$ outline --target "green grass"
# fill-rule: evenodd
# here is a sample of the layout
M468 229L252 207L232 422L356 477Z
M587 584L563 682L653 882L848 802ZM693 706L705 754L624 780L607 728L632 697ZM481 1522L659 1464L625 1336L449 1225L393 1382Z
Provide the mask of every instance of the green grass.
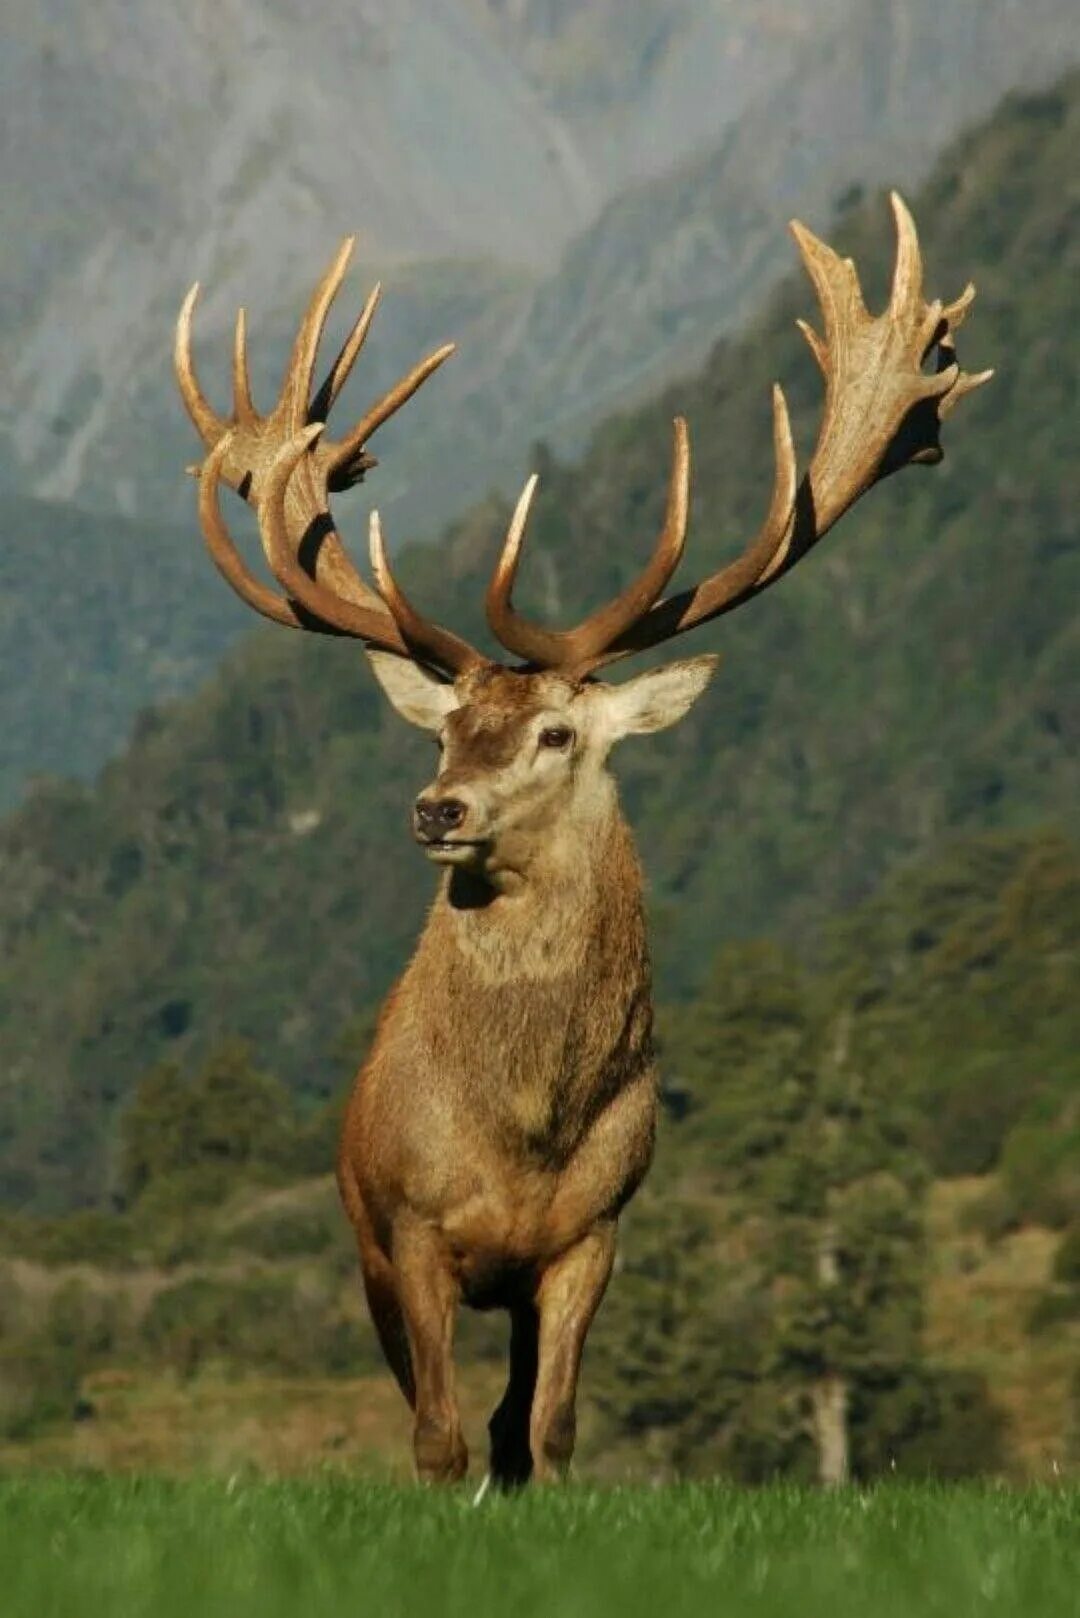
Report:
M428 1492L323 1478L298 1482L177 1482L43 1476L0 1481L0 1609L7 1618L261 1618L422 1614L426 1617L544 1614L664 1618L703 1614L747 1618L968 1618L1067 1618L1080 1612L1080 1491L898 1485L824 1495L787 1486L746 1492L723 1486L534 1492L514 1499L488 1497L475 1511L464 1491Z

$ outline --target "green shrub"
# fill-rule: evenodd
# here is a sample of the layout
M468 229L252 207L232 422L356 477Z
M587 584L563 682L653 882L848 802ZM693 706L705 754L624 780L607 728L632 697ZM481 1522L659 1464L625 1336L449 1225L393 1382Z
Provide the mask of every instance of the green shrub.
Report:
M1068 1284L1080 1284L1080 1219L1067 1229L1055 1255L1053 1270L1054 1277L1057 1281Z
M20 1296L8 1277L4 1277L5 1306L0 1312L0 1434L15 1441L28 1439L44 1427L74 1417L82 1377L116 1351L121 1337L122 1313L114 1297L73 1280L64 1283L48 1299L43 1311L37 1301Z
M984 1378L979 1373L925 1366L876 1391L867 1408L862 1409L857 1395L852 1412L853 1471L864 1478L896 1471L906 1476L953 1479L998 1473L1004 1466L1004 1421L1001 1413L993 1404Z
M1018 1229L1022 1221L1016 1198L1010 1188L996 1180L982 1194L964 1207L959 1220L960 1228L966 1232L982 1236L987 1242L994 1243Z
M119 1187L129 1205L143 1198L153 1185L180 1175L196 1177L187 1183L197 1185L201 1175L207 1186L231 1186L254 1166L278 1164L286 1160L289 1139L295 1131L296 1115L291 1096L281 1083L255 1069L246 1043L228 1039L214 1050L192 1080L186 1082L172 1063L154 1069L138 1084L133 1101L120 1121Z
M190 1277L158 1292L141 1323L140 1337L144 1353L156 1363L167 1365L185 1378L195 1374L211 1360L283 1374L330 1375L350 1374L379 1361L373 1342L356 1321L347 1318L336 1297L316 1280L261 1273L233 1280L210 1276Z
M1041 1293L1028 1313L1025 1329L1032 1335L1040 1335L1057 1327L1080 1320L1080 1286L1069 1288L1052 1287Z
M1025 1072L1018 1063L995 1052L969 1054L942 1095L928 1142L930 1161L935 1172L945 1177L986 1174L997 1166L1006 1136L1023 1112L1027 1097Z
M55 1266L80 1263L90 1263L105 1268L127 1267L138 1262L137 1230L125 1216L101 1210L84 1210L64 1217L50 1218L33 1218L14 1215L0 1220L0 1250L46 1265Z
M347 1230L345 1215L335 1201L334 1206L305 1204L268 1209L233 1227L227 1233L228 1246L271 1260L320 1255L327 1252Z
M1061 1117L1037 1118L1013 1130L1008 1138L1002 1160L1003 1176L1024 1218L1056 1229L1068 1224L1075 1218L1080 1202L1080 1126L1069 1122L1064 1112Z
M71 1418L78 1395L81 1371L71 1356L55 1354L47 1345L15 1342L0 1345L0 1436L9 1441L20 1442L31 1438L42 1429Z

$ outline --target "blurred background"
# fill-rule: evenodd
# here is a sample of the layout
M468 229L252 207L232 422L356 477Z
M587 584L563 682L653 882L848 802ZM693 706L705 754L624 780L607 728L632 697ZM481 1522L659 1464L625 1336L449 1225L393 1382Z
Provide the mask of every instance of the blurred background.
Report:
M460 353L373 444L381 466L338 506L346 537L379 501L408 586L445 619L478 636L483 581L524 472L544 474L521 600L564 621L624 583L647 550L663 504L671 414L689 415L696 465L688 577L738 548L771 487L768 388L782 377L805 454L821 395L793 318L817 313L785 227L794 214L856 258L872 303L887 284L893 243L884 187L900 186L920 223L930 295L980 289L960 358L998 376L947 424L945 464L885 485L776 592L701 638L725 654L721 676L685 725L619 762L650 882L666 1112L655 1173L628 1218L621 1265L586 1358L583 1467L595 1476L820 1476L839 1439L848 1471L1054 1478L1080 1469L1080 547L1075 452L1080 331L1080 20L1067 0L337 0L304 10L272 0L3 2L0 62L0 511L0 1466L400 1467L407 1425L362 1313L354 1259L329 1175L340 1098L422 919L431 875L408 844L405 807L430 770L427 749L381 708L356 649L258 628L207 563L183 469L198 451L171 380L171 331L183 292L202 280L196 350L206 390L224 408L233 313L246 304L257 399L272 399L299 311L343 234L359 237L327 352L378 277L386 291L373 335L339 408L343 421L433 344L454 338ZM473 1437L502 1375L498 1322L463 1327Z

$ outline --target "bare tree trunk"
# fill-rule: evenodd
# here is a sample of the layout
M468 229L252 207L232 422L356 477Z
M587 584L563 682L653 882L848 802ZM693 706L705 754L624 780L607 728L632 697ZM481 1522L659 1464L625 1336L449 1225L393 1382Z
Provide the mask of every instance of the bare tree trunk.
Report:
M835 1487L847 1481L849 1473L848 1410L848 1388L846 1379L836 1374L829 1374L813 1386L811 1391L814 1433L818 1452L819 1480L824 1487Z
M849 1475L848 1386L846 1378L834 1371L828 1371L812 1388L812 1419L818 1454L819 1480L824 1487L833 1487L845 1483ZM830 1217L821 1232L818 1250L818 1282L824 1288L835 1288L840 1280L835 1227Z

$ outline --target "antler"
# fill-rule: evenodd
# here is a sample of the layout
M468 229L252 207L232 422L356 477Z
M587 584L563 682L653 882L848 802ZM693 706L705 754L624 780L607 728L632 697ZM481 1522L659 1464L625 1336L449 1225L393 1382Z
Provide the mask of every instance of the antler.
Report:
M679 416L674 423L674 447L665 520L649 561L639 577L613 600L568 631L555 631L530 623L513 608L511 597L529 510L539 480L535 475L529 479L515 509L501 554L492 577L486 600L486 611L491 628L505 647L531 663L546 667L585 667L591 663L658 599L678 565L685 543L689 501L690 471L689 437L685 420Z
M535 480L531 480L518 504L488 596L488 620L505 645L530 660L583 675L604 664L665 641L737 607L788 571L873 484L910 463L934 464L942 459L939 426L964 395L986 382L993 373L965 374L956 363L954 336L975 297L971 284L952 305L923 301L921 257L914 222L898 193L890 194L899 243L887 310L874 317L865 308L855 266L795 221L791 228L823 310L824 337L799 321L825 379L825 406L818 440L806 474L799 483L786 403L779 385L773 390L773 432L776 469L772 498L763 526L739 557L696 586L664 601L659 598L681 554L685 530L689 461L684 422L676 421L676 457L664 529L646 569L617 599L570 631L559 633L526 623L511 607L510 597ZM933 372L922 369L932 355Z
M455 673L484 661L468 643L424 618L399 593L386 600L367 586L348 556L329 511L329 494L355 485L376 462L365 448L372 434L405 403L455 349L451 343L433 352L379 399L339 442L324 437L324 422L366 340L382 289L376 285L313 400L311 390L318 347L329 309L345 275L356 238L347 238L316 288L296 335L277 403L263 416L253 404L247 361L245 312L238 312L233 349L233 413L227 420L214 411L199 386L191 355L192 320L199 289L197 282L184 300L177 323L174 356L176 376L184 404L209 453L200 469L199 514L204 536L215 564L241 598L263 615L290 627L360 637L369 643ZM285 594L278 594L251 574L228 531L218 500L222 480L255 507L266 558Z
M993 375L962 373L955 357L955 335L975 296L971 284L951 305L923 301L921 258L914 223L899 195L891 193L898 243L890 300L882 315L868 314L854 266L796 221L791 228L823 310L824 336L799 322L826 381L823 419L809 466L800 483L785 398L778 384L773 391L774 485L766 520L740 556L686 592L660 599L684 551L689 500L690 454L686 423L677 417L665 520L649 561L629 587L570 630L554 631L530 622L512 606L512 592L537 478L530 478L516 507L487 595L488 622L505 647L534 667L557 669L579 678L611 661L663 642L735 608L785 574L873 484L908 464L933 464L941 459L940 426L962 397ZM253 405L248 373L244 311L238 315L233 356L234 413L227 421L214 412L198 385L191 359L191 326L198 285L187 295L178 321L175 354L177 380L191 418L210 452L200 471L199 516L211 555L230 584L256 611L292 627L349 635L455 674L487 662L470 644L422 616L399 588L388 566L377 513L371 517L371 554L378 595L364 582L346 553L329 512L329 493L356 483L375 462L365 449L369 438L454 350L452 344L435 351L383 396L339 443L325 438L323 423L365 341L380 291L373 291L313 402L310 397L317 347L331 302L341 284L354 243L348 238L317 288L297 334L278 402L265 417ZM266 558L285 595L271 590L249 571L226 528L217 499L222 478L256 508Z

